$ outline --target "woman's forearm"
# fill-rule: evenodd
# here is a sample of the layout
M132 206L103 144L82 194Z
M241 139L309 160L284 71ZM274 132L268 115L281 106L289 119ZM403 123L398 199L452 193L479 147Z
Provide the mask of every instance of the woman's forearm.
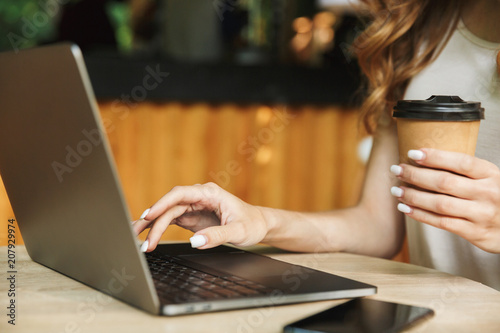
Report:
M324 212L310 213L293 212L262 207L262 212L268 226L268 233L262 242L276 247L292 251L311 252L348 252L383 257L392 257L399 249L402 239L402 233L383 221L371 215L363 206L359 205L355 207Z

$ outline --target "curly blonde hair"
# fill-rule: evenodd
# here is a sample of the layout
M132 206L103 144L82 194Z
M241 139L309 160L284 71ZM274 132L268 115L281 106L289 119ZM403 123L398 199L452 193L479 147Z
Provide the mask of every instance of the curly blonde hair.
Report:
M435 59L456 27L460 17L460 12L465 0L361 0L371 13L370 22L366 29L358 36L353 45L361 69L368 80L367 96L362 105L362 121L369 133L373 133L381 116L389 113L397 100L402 99L411 78Z

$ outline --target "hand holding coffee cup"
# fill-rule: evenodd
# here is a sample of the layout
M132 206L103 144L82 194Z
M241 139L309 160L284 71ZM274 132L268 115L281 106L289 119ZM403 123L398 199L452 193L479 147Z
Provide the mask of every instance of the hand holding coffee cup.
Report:
M500 169L495 163L474 156L480 120L484 118L484 111L479 102L466 102L455 96L433 96L426 101L399 101L394 109L394 116L397 122L400 159L403 166L391 165L391 172L407 186L393 186L390 193L398 199L397 209L405 214L410 226L416 227L418 222L456 234L484 251L500 254ZM413 150L411 155L413 160L407 156L409 150Z

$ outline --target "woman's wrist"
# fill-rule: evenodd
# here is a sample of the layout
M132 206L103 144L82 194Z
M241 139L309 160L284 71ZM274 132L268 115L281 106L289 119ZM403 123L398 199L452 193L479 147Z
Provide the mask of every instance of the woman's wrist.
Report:
M264 207L258 207L261 211L267 231L261 242L269 245L292 251L311 251L309 241L312 226L311 221L306 221L307 219L304 214L304 213ZM313 233L315 237L320 236L322 232L318 233Z
M263 243L270 244L279 232L278 229L279 220L276 216L276 210L268 207L256 206L256 208L260 211L262 218L264 222L265 229L265 235L262 241Z
M294 234L294 226L296 222L302 219L301 214L302 213L266 207L257 207L261 212L266 228L266 232L262 242L266 244L283 248L286 243L298 236Z

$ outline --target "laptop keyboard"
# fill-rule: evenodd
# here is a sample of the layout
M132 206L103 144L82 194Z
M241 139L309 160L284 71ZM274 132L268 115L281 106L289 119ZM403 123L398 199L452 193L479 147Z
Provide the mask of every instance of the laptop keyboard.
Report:
M271 294L272 289L260 284L234 276L218 276L209 274L192 268L182 264L182 258L176 257L175 259L171 256L155 253L147 253L146 257L153 280L159 297L162 304L171 304L197 302L212 300L247 297L257 297Z

